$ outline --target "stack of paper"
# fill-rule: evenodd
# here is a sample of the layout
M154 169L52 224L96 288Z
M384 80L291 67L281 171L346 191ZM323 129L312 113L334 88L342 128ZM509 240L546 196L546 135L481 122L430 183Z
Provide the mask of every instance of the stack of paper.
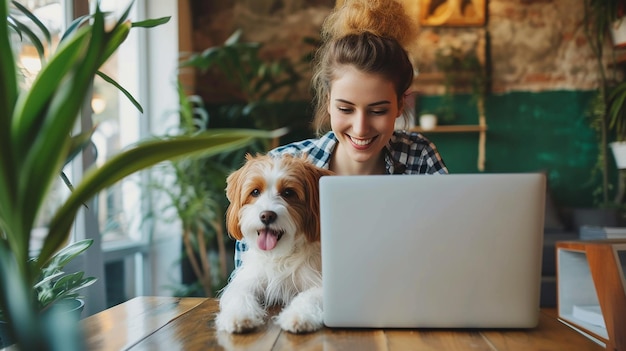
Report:
M579 232L580 239L586 240L611 239L622 238L626 238L626 227L610 227L588 226L581 226Z

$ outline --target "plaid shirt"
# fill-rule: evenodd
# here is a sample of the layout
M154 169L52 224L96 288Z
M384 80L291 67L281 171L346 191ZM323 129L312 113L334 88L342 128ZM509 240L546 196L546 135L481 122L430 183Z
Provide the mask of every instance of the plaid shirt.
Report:
M386 148L385 159L387 174L447 174L448 171L434 144L420 134L413 132L411 133L399 130L394 132ZM276 156L284 154L292 154L296 155L306 153L313 164L321 168L328 169L332 153L336 146L338 141L333 132L329 132L318 139L309 139L285 145L270 151L269 155ZM248 249L245 241L237 241L235 245L235 270L242 265L242 254Z

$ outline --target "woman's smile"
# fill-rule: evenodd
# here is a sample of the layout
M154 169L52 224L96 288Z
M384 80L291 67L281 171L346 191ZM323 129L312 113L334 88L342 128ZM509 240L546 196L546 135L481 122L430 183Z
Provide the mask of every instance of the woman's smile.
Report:
M347 135L350 141L351 141L355 148L360 149L366 149L373 142L376 137L364 139L365 138L358 138L348 135Z

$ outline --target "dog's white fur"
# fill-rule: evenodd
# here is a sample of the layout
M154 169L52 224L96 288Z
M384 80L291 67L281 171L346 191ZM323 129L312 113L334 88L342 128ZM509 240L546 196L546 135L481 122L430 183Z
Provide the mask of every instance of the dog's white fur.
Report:
M220 311L216 318L216 329L234 333L250 331L264 324L269 306L283 306L282 310L275 319L282 329L293 333L312 332L322 327L322 295L318 181L321 176L330 175L330 171L316 167L303 157L286 156L277 157L248 155L244 166L231 174L227 179L226 191L230 204L227 210L227 225L230 235L239 240L244 239L249 248L242 256L242 265L237 269L220 295Z

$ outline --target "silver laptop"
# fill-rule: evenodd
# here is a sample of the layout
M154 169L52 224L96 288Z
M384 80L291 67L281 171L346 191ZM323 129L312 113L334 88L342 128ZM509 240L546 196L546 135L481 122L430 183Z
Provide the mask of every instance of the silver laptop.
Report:
M332 176L320 178L321 231L324 322L329 327L388 328L531 328L537 326L539 314L544 209L546 180L544 174L527 173L523 174L458 174L427 176L388 175L374 176Z

